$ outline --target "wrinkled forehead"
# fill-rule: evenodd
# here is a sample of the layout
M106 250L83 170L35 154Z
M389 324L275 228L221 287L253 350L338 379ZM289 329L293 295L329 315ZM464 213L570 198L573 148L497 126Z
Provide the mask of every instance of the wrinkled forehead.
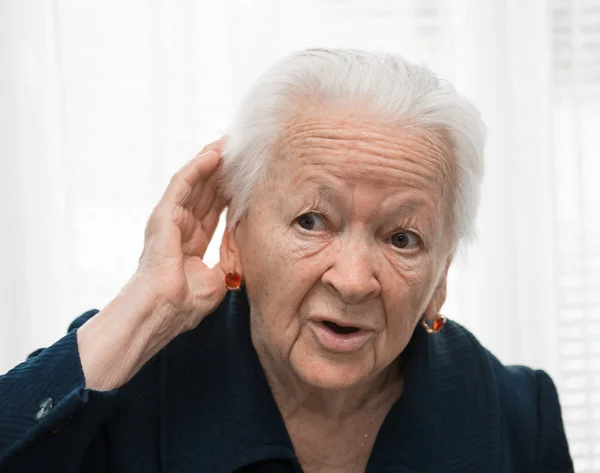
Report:
M449 195L454 187L454 161L452 157L450 142L443 130L428 129L422 126L402 126L385 124L374 119L323 112L300 115L286 123L276 144L269 165L270 174L277 179L292 182L297 180L307 173L329 174L333 177L355 183L361 183L400 189L412 188L433 193L436 198Z

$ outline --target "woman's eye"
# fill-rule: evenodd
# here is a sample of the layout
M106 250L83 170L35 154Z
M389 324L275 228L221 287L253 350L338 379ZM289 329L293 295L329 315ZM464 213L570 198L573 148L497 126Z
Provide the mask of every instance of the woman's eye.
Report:
M300 216L297 220L298 224L303 228L307 230L316 231L323 229L325 225L321 216L315 213L308 213Z
M413 232L407 231L403 231L393 235L391 238L391 243L398 248L403 249L409 249L413 248L418 247L420 243L420 238Z

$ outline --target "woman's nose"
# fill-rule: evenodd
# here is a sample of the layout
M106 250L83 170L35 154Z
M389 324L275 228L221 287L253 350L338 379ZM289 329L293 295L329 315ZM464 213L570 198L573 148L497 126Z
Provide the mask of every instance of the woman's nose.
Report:
M323 275L321 279L324 285L345 303L357 305L378 296L381 289L373 264L373 258L365 248L355 244L346 245L342 250L337 252L332 265Z

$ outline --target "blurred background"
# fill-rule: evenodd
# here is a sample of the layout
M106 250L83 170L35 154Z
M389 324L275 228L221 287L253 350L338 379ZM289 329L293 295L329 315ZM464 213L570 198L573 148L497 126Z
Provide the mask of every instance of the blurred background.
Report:
M242 95L262 71L276 59L296 49L318 46L342 46L398 52L410 60L427 64L479 106L489 131L478 241L452 269L445 314L467 326L502 362L546 369L558 385L570 445L578 473L600 471L600 0L168 0L140 1L8 0L0 2L0 374L12 368L36 348L47 346L63 336L70 321L89 308L103 309L135 271L142 247L145 223L173 173L209 142L224 132ZM211 265L218 260L219 233L205 257Z

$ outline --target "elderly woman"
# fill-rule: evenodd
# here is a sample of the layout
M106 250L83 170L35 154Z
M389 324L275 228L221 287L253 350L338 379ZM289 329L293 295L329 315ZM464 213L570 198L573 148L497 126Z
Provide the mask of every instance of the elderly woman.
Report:
M357 51L316 49L298 52L274 64L248 93L227 138L212 144L176 173L147 223L144 249L135 275L102 311L92 310L76 319L67 335L0 378L0 472L211 472L215 473L286 472L570 472L572 468L555 387L545 372L501 365L467 330L441 316L449 267L458 248L472 237L483 164L484 128L475 107L427 69L393 55ZM228 215L218 265L209 269L201 260L225 207Z

